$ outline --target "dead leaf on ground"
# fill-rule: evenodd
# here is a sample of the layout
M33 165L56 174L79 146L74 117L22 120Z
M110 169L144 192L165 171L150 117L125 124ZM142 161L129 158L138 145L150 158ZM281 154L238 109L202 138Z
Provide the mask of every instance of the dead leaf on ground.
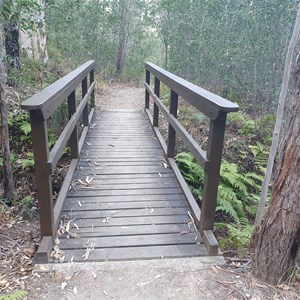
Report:
M76 285L75 287L74 285L73 290L74 295L77 295L78 291Z

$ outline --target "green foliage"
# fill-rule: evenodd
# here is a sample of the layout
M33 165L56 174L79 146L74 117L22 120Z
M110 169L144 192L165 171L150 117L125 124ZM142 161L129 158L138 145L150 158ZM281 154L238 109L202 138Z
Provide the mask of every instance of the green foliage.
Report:
M237 164L223 160L221 165L220 174L220 178L218 190L216 211L222 216L221 221L225 215L228 223L220 222L217 227L218 228L226 231L226 236L221 239L220 245L226 248L231 247L236 248L245 247L249 241L252 230L251 220L255 217L256 209L259 199L259 195L263 178L262 169L258 169L258 173L254 172L247 172ZM176 161L180 170L190 189L194 196L201 202L204 179L204 172L202 168L190 153L183 152L176 155ZM257 166L265 165L266 153L264 148L260 143L250 148L255 158L257 158Z
M31 152L27 152L26 154L27 158L22 158L17 160L17 163L20 165L23 170L27 168L33 167L34 166L34 162L33 153Z
M249 241L250 241L253 229L253 225L249 224L243 224L235 225L228 223L216 223L215 225L216 229L223 230L227 231L226 232L226 236L221 238L219 241L220 247L223 249L233 249L235 248L240 249L245 248L249 245Z
M9 295L0 295L0 300L20 300L25 299L28 295L28 291L22 290L17 290L15 291Z
M4 0L1 9L1 21L3 20L4 22L13 24L17 24L20 29L25 30L36 30L39 25L37 21L36 15L40 10L41 8L38 1L32 0Z
M17 207L20 214L21 215L25 218L31 218L32 220L33 215L37 212L37 208L35 204L34 200L31 196L27 196L22 199L20 199L17 203Z
M197 199L201 199L202 195L202 187L204 180L204 172L202 168L195 160L193 156L189 153L185 152L180 152L176 157L176 161L180 170L182 175L188 184L192 193Z
M220 181L218 189L217 208L217 212L222 212L226 214L237 224L247 222L247 213L251 214L255 211L255 207L257 204L256 198L251 195L258 193L263 179L262 175L249 172L244 173L238 166L237 164L228 162L223 160L220 171ZM204 172L201 166L196 161L193 156L189 153L182 152L176 156L176 161L181 172L184 178L188 184L192 193L201 201L204 178Z

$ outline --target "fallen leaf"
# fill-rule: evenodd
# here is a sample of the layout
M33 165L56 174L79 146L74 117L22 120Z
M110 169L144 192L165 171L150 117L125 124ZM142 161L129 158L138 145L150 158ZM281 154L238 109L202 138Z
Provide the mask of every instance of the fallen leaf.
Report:
M61 285L61 289L64 290L67 285L67 282L62 282Z
M184 230L180 232L180 235L188 234L190 232L188 230Z
M97 277L97 274L95 272L91 271L92 274L94 279L98 278Z
M78 291L76 286L74 286L73 291L74 295L77 295Z
M290 287L289 286L285 284L280 284L282 285L277 285L277 287L281 289L286 291L290 290Z
M149 281L145 281L147 282L138 283L137 286L141 286L139 287L144 286L150 283Z
M163 165L164 168L169 168L169 165L168 164L164 162Z
M211 268L214 273L217 274L219 273L218 268L217 270L216 266L213 265Z
M5 280L0 280L0 286L5 286L8 282L8 281L4 279Z
M87 175L86 180L87 184L90 184L93 180L93 178L88 176Z

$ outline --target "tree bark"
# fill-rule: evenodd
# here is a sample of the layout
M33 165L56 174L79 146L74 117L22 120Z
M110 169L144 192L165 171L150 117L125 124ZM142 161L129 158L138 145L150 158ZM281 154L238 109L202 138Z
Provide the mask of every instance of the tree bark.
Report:
M121 19L119 32L118 47L116 66L116 72L117 74L121 74L123 70L124 66L125 56L127 51L128 43L130 32L130 28L132 20L132 17L131 0L125 0L121 2L120 1L121 8L120 6L120 11Z
M19 69L20 67L20 56L19 35L19 29L17 24L9 24L9 23L4 26L5 38L5 45L6 55L10 68Z
M277 169L273 172L274 178L274 183L272 191L272 196L269 208L261 225L256 231L253 236L252 243L254 245L253 266L253 272L256 277L272 284L278 284L283 282L289 277L294 276L300 265L300 166L300 79L300 47L299 40L293 56L293 79L291 85L292 92L286 103L284 114L284 118L285 122L280 135L279 156L277 165Z
M1 127L1 144L3 163L3 169L4 197L11 201L15 201L14 189L14 185L12 169L10 158L9 133L8 128L8 118L7 120L8 113L6 96L5 92L6 82L5 70L3 61L2 44L2 27L0 27L0 105Z

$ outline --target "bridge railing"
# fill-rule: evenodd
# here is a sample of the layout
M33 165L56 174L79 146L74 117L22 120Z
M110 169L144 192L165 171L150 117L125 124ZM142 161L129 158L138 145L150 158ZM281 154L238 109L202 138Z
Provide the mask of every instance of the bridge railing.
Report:
M226 120L227 113L238 111L238 105L197 86L147 61L145 64L146 71L145 94L145 108L163 148L170 165L174 172L190 204L194 221L198 227L209 254L216 255L218 251L218 244L213 233L214 226L218 187ZM180 138L204 170L205 176L204 180L203 193L200 209L183 178L181 175L174 159L175 149L176 133ZM177 119L178 101L178 96L180 96L210 119L210 125L207 150L206 152L202 149L180 123ZM164 141L159 131L159 110L169 123L167 145ZM168 109L160 99L160 84L161 82L170 89L170 105ZM154 91L150 86L150 81L151 73L154 77ZM153 116L150 111L150 97L154 99L153 108Z
M94 108L89 111L89 99L93 108L94 104L94 73L95 61L89 61L36 94L22 103L21 107L30 112L30 118L32 139L35 164L35 171L37 194L40 218L40 229L43 243L47 244L51 243L56 234L60 216L61 209L68 190L69 185L72 179L72 175L77 165L79 154L85 138ZM49 149L47 121L67 99L69 119L66 125L62 131L51 151ZM58 162L61 157L67 143L69 143L70 151L72 160L55 204L53 202L52 180L51 175ZM81 89L82 98L77 107L76 94L76 89L81 84ZM79 140L78 133L78 124L81 117L84 126ZM88 75L89 77L89 88L88 85Z

